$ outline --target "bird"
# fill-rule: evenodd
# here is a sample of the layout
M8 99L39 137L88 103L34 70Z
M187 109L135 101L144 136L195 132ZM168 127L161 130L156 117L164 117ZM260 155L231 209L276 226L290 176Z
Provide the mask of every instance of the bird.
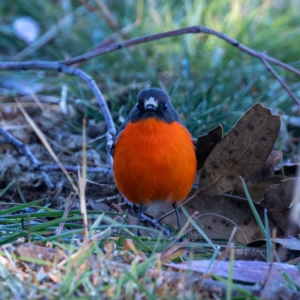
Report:
M141 90L137 95L136 104L130 112L128 116L117 132L111 150L111 154L113 158L113 171L115 183L119 191L129 202L139 206L138 213L138 229L137 234L140 235L140 224L142 208L144 204L148 206L155 201L166 201L172 204L176 214L178 229L181 229L178 210L178 206L188 195L192 187L195 177L197 164L194 143L191 135L180 119L179 115L171 104L169 95L161 89L152 87Z

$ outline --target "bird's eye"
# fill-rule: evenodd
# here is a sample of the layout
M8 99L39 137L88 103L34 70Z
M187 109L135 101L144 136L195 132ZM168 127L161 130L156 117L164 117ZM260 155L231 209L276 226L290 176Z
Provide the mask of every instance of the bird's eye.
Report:
M163 105L163 109L166 110L168 106L167 103L164 103Z
M136 104L136 107L139 111L141 106L139 102Z

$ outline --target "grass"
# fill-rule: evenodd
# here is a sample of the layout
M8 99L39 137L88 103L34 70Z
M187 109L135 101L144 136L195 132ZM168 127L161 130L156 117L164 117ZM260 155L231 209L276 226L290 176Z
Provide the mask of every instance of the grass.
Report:
M17 211L18 207L14 207L14 215L11 209L1 212L0 227L2 234L0 241L2 248L0 267L0 277L5 280L6 284L1 283L3 290L2 295L9 295L14 297L29 294L34 298L47 297L52 298L56 296L65 297L81 297L85 295L113 295L114 298L127 297L137 293L146 295L147 299L154 299L148 289L148 282L156 289L152 279L146 277L149 267L160 263L160 253L171 246L173 240L141 238L134 235L131 231L137 229L124 224L117 223L107 215L101 214L98 218L94 211L88 213L90 227L89 232L90 240L87 245L83 239L83 229L81 223L82 217L79 211L71 211L69 218L61 219L63 212L48 212L32 214L24 214L20 213L24 208L37 207L39 200L24 205L19 205L20 211ZM11 253L12 249L18 245L22 241L28 242L29 238L40 245L48 245L64 251L69 256L63 263L44 258L19 256ZM65 228L62 234L53 235L58 224L65 221ZM91 270L87 258L97 259L101 266L95 266ZM117 262L122 266L125 262L131 266L130 272L122 269L118 271ZM120 228L123 233L118 235L111 235L116 228ZM169 254L176 261L179 257L175 250ZM28 222L24 221L20 223L20 219L25 217L29 215ZM133 241L130 248L126 247L129 238ZM54 218L52 221L46 221L46 218ZM102 276L99 276L100 267ZM114 274L111 268L116 269ZM139 280L144 277L143 283ZM77 221L78 226L72 222ZM206 245L208 252L210 247ZM140 257L134 254L140 253ZM34 219L40 221L35 223ZM103 225L103 220L107 225ZM47 290L47 286L52 287ZM53 280L56 284L52 285Z
M82 217L79 210L71 210L67 218L63 218L63 211L57 211L39 205L43 198L28 203L18 204L0 212L0 243L3 251L0 256L0 282L1 298L34 299L62 297L82 299L86 297L121 298L131 299L134 295L152 299L169 292L170 299L181 296L193 300L192 290L182 290L180 283L170 289L166 279L157 275L166 270L161 265L160 256L167 249L174 246L173 241L162 236L154 229L146 228L157 234L157 238L143 238L135 236L136 226L124 224L115 220L120 214L87 211L90 241L88 245L83 242ZM257 51L263 51L299 69L300 18L299 1L252 1L248 0L200 1L192 0L180 1L140 1L128 0L125 5L118 0L105 1L111 15L109 20L117 22L117 29L104 16L103 11L95 1L55 1L31 0L25 1L15 0L1 4L0 10L0 60L11 61L26 47L29 51L21 60L62 60L78 55L97 47L99 43L115 34L117 30L138 21L126 35L117 35L117 41L166 31L194 25L203 25L223 32ZM296 115L295 104L259 61L235 49L213 36L197 35L187 35L139 45L92 59L79 66L93 77L105 95L117 126L121 123L135 103L135 96L141 88L151 85L161 87L168 92L183 121L194 136L200 135L221 123L227 132L241 115L254 103L259 102L272 109L279 109L288 115ZM38 84L45 84L39 95L52 96L59 100L64 85L68 87L67 101L75 110L77 116L63 120L77 133L82 131L82 118L85 114L88 122L92 119L102 123L103 119L90 90L76 78L50 72L5 72L0 73L0 96L3 103L14 102L14 97L26 86L36 89ZM15 36L11 24L18 16L30 16L37 21L44 35L53 25L58 32L43 46L33 49ZM14 247L20 242L29 240L38 244L59 249L66 252L68 257L62 264L44 259L19 257L13 254ZM216 259L218 251L226 248L226 243L220 245L207 237L206 241L187 242L183 247L196 259ZM299 98L300 84L295 76L275 66L275 68ZM191 260L190 254L173 251L168 259L177 262ZM229 276L227 280L218 278L228 286L226 299L231 299L231 290L238 287ZM96 256L101 264L95 268L90 268L87 258ZM94 147L105 156L105 139ZM4 196L8 189L14 187L13 183L1 186L0 196ZM286 275L290 288L299 292L299 287ZM53 234L61 222L65 222L64 230L58 235ZM256 219L263 233L267 238L265 227L256 213ZM129 265L131 270L116 266L115 261ZM251 295L245 290L239 299L247 299ZM156 277L149 274L150 266L154 266ZM271 256L271 246L268 242L268 261ZM196 230L200 229L191 219L191 223ZM28 208L34 208L35 213L28 213ZM133 240L133 246L129 246L127 239ZM7 85L7 81L13 84L13 89ZM233 264L233 254L229 259Z

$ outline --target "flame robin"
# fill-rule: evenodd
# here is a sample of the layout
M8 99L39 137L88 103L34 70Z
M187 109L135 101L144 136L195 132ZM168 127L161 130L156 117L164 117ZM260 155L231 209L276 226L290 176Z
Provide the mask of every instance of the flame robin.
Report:
M170 101L168 94L162 90L157 88L149 88L139 92L137 96L137 103L128 116L126 120L121 126L117 133L111 152L114 158L113 170L116 185L122 195L134 204L139 205L138 225L140 225L140 221L143 204L149 205L153 201L167 201L171 203L175 209L178 226L180 230L180 224L177 205L186 198L192 187L196 171L197 162L192 137L181 121L176 111Z

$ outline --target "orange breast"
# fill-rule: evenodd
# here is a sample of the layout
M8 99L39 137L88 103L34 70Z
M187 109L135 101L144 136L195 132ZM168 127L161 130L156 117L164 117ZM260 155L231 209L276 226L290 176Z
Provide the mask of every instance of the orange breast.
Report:
M144 203L148 204L156 200L174 202L179 202L185 199L191 189L194 179L196 171L196 157L191 135L186 128L176 121L170 124L154 118L147 118L127 125L116 142L114 152L114 175L116 184L120 192L130 201L136 204Z

